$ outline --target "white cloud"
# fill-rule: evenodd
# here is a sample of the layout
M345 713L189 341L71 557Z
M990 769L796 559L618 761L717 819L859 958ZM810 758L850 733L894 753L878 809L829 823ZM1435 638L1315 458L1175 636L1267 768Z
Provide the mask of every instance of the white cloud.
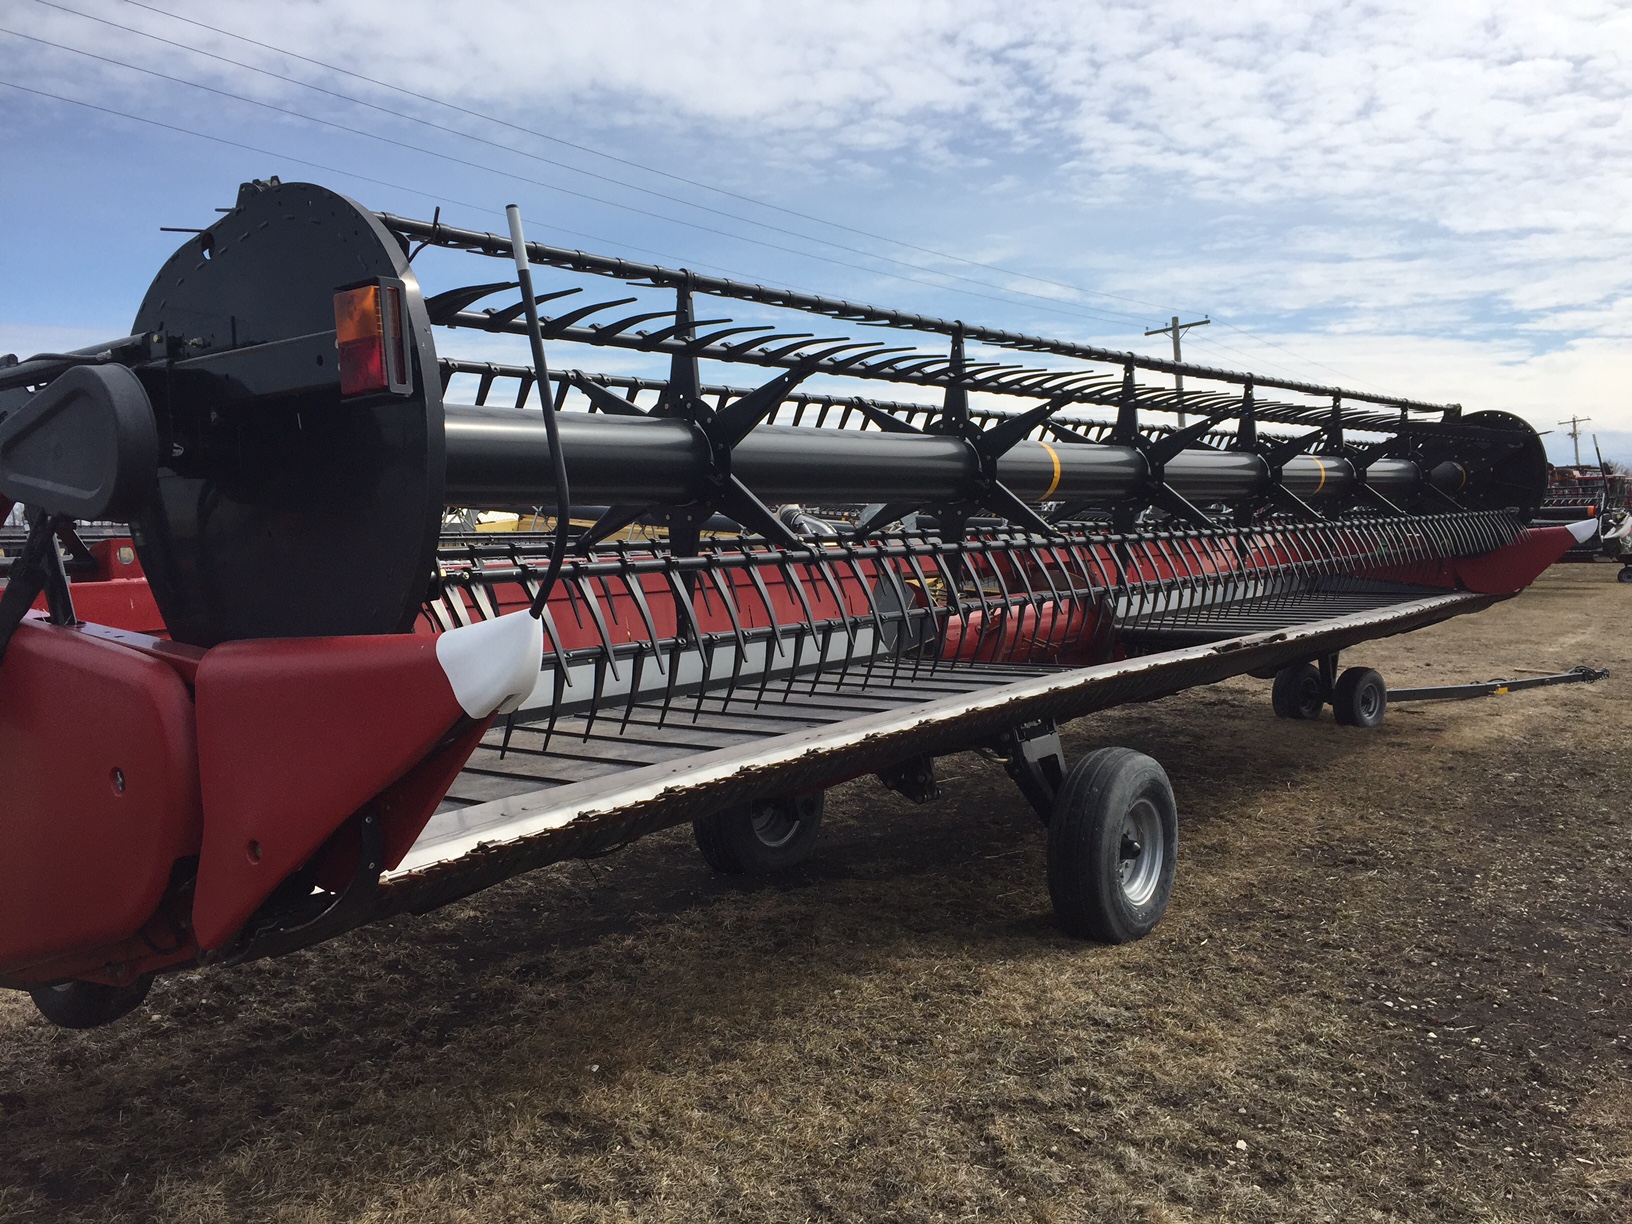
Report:
M926 200L961 250L1148 302L1181 302L1237 321L1319 365L1219 327L1196 342L1223 364L1254 360L1306 378L1331 378L1330 366L1366 385L1524 412L1542 425L1572 410L1632 430L1623 345L1632 325L1632 74L1632 11L1613 3L1137 3L1055 0L643 3L406 0L338 6L308 2L232 6L173 0L172 11L591 144L622 131L651 159L684 173L688 154L725 183L823 214L853 216L848 190L886 199L896 181L965 183L961 198ZM23 1L8 5L7 24L278 103L356 120L352 107ZM222 107L162 82L41 53L28 61L39 81L197 116ZM109 0L68 0L92 12L250 63L293 70L270 53ZM431 115L417 103L300 65L299 76ZM507 142L521 137L442 112L437 119ZM305 129L263 112L246 129ZM896 198L887 218L911 220L915 201ZM1140 307L1083 297L1083 305L1138 313ZM565 154L611 174L635 173Z

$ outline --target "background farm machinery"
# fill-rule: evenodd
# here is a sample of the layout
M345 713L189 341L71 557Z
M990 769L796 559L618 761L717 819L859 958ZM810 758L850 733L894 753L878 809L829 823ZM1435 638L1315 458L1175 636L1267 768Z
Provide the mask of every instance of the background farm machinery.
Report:
M1600 459L1599 464L1564 466L1551 469L1546 496L1536 516L1538 521L1567 522L1596 518L1600 528L1598 537L1582 541L1565 554L1566 560L1591 561L1603 555L1620 564L1619 582L1632 584L1632 478L1623 472L1614 471Z
M935 757L972 748L994 749L1049 829L1049 891L1066 930L1104 940L1136 939L1158 921L1173 885L1176 802L1158 763L1118 747L1066 762L1059 722L1246 672L1274 679L1275 712L1371 726L1387 708L1381 676L1337 663L1347 647L1477 610L1516 592L1596 525L1529 527L1547 488L1540 438L1519 418L1169 362L525 242L514 213L507 236L373 212L318 186L247 183L232 210L185 242L156 277L126 338L0 367L0 493L28 510L0 606L0 982L27 990L57 1023L88 1025L123 1015L162 970L281 954L391 913L425 911L534 866L597 853L687 820L707 861L724 872L784 868L811 852L826 787L868 773L915 799L933 795ZM445 356L447 330L526 338L530 360L508 364ZM640 375L550 368L544 346L653 366ZM480 511L505 511L544 531L474 532ZM474 284L462 271L472 256L503 262ZM427 297L420 273L454 282Z

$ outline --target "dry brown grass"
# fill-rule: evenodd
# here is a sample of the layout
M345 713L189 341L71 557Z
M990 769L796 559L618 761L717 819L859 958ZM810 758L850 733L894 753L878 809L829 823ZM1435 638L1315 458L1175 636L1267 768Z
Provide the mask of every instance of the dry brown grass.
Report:
M423 919L397 921L277 962L166 980L134 1019L82 1035L48 1029L20 996L0 1000L0 1218L26 1220L328 1221L675 1220L1604 1220L1632 1218L1632 1007L1628 1001L1632 653L1625 630L1631 594L1606 566L1575 566L1490 613L1354 652L1399 683L1593 662L1616 669L1607 683L1458 705L1399 707L1376 733L1274 721L1263 683L1243 680L1079 723L1068 745L1130 744L1165 762L1184 813L1178 893L1165 923L1142 944L1109 950L1065 940L1050 922L1038 826L999 769L971 756L943 762L943 800L917 809L867 781L838 791L823 846L806 870L773 884L737 886L710 878L682 830L649 839L616 858L539 873Z

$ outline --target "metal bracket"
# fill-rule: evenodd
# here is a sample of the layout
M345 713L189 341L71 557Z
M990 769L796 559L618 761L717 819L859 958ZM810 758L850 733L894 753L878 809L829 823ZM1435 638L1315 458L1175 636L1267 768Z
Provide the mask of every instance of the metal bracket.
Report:
M1262 454L1270 469L1272 479L1279 482L1284 465L1299 455L1304 453L1315 443L1321 440L1327 433L1326 427L1321 427L1309 432L1263 448Z
M1337 651L1318 656L1315 662L1321 678L1323 700L1327 703L1331 702L1339 673L1339 662L1340 656Z
M995 461L1025 438L1033 428L1074 401L1070 396L1056 396L1020 415L1004 421L992 427L970 435L983 460Z
M648 413L632 401L616 394L578 369L568 373L567 381L590 401L593 408L606 415L646 417Z
M1190 425L1177 429L1154 441L1141 440L1141 447L1152 470L1154 479L1160 479L1161 470L1165 464L1200 439L1218 424L1231 416L1231 411L1210 415Z
M869 420L884 432L904 433L923 435L926 431L873 404L863 401L858 401L856 406L865 418Z
M1377 503L1381 509L1390 514L1403 517L1407 515L1407 511L1393 502L1362 478L1357 482L1357 491L1359 495L1370 499Z
M4 593L0 597L0 660L4 654L15 631L40 594L46 593L49 623L69 626L77 624L69 584L57 543L59 531L73 537L72 521L66 517L47 514L37 508L29 508L30 531L21 554L11 565Z
M1357 474L1361 473L1374 462L1379 459L1393 457L1392 452L1398 450L1404 435L1399 434L1365 446L1345 445L1344 454L1354 466Z
M1133 363L1131 359L1125 365L1123 383L1115 423L1107 441L1112 445L1137 446L1142 439L1138 423L1137 394Z
M1065 775L1065 752L1054 720L1038 720L1021 724L1006 734L999 742L997 750L1004 762L1005 769L1045 825L1051 820L1054 804Z
M1038 423L1070 402L1064 398L1052 399L1022 416L985 431L971 421L965 378L967 371L963 325L959 322L952 331L948 363L948 380L941 413L924 432L959 438L972 448L979 471L978 486L967 491L965 500L934 507L943 539L962 539L971 511L981 508L991 510L1028 531L1043 535L1057 535L1056 529L997 479L997 460ZM861 539L878 525L870 523L856 530L855 538ZM886 428L870 411L867 416Z
M922 804L935 800L939 794L934 772L934 758L930 756L920 756L910 758L879 772L877 776L885 787L900 794L915 803Z
M997 479L997 460L1020 441L1032 428L1072 401L1067 397L1057 397L992 429L982 430L967 422L961 430L952 427L947 417L935 432L962 438L974 449L981 473L979 486L963 502L934 506L943 539L961 539L972 510L985 508L1034 533L1049 536L1059 534L1055 527ZM850 534L853 539L860 541L885 524L919 507L912 503L884 503L867 509ZM863 414L887 432L925 433L871 405L860 404Z
M683 349L671 355L669 382L651 415L658 416L678 416L701 423L710 415L699 398L700 378L696 353ZM692 274L687 269L681 269L681 282L676 288L675 324L670 333L677 338L688 342L694 339L694 317L692 301Z
M901 518L918 508L914 503L875 503L864 508L860 518L851 531L851 538L859 542L884 525Z
M662 507L651 504L610 506L594 525L579 535L576 546L581 553L655 509L662 509L671 530L671 543L686 555L694 555L698 544L692 537L717 509L741 525L784 547L797 547L801 542L769 507L729 470L731 450L766 416L775 411L785 397L810 371L802 365L725 406L717 412L694 418L681 416L708 439L714 462L715 485L696 506ZM575 371L572 381L603 413L646 416L645 412ZM699 400L692 401L697 408L704 408Z
M942 412L929 426L929 432L965 436L970 423L967 388L962 384L966 371L964 327L961 321L956 321L951 332L948 368L948 382L944 394Z
M1325 517L1319 510L1288 489L1281 486L1277 475L1268 500L1289 509L1309 521L1319 521Z
M1113 445L1127 446L1139 451L1147 466L1145 494L1134 502L1112 507L1112 525L1120 534L1131 530L1141 507L1152 505L1203 529L1216 529L1217 523L1164 482L1164 465L1193 442L1198 441L1221 421L1235 414L1234 410L1213 414L1193 424L1185 426L1156 441L1150 440L1139 431L1136 388L1133 365L1130 361L1125 368L1123 385L1116 423L1107 441Z
M383 867L383 834L376 804L372 801L346 825L355 825L359 835L358 862L351 881L324 905L319 897L304 897L290 909L258 915L251 920L234 948L221 957L222 963L233 964L282 954L335 936L362 922L370 911ZM313 914L309 907L315 903L322 906ZM276 907L272 901L262 911ZM307 878L303 871L295 879ZM292 917L290 926L283 923Z
M1204 530L1215 529L1218 525L1207 515L1175 490L1165 484L1157 483L1151 490L1151 501L1155 506ZM1120 532L1129 529L1119 527Z
M1250 378L1244 385L1234 450L1253 451L1258 450L1257 420L1256 415L1254 387Z

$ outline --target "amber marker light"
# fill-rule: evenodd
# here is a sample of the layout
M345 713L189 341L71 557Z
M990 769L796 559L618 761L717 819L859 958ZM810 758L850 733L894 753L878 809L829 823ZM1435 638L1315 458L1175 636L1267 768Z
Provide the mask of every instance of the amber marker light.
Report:
M388 391L404 394L411 391L402 341L403 317L400 287L375 283L335 293L334 304L342 397Z

